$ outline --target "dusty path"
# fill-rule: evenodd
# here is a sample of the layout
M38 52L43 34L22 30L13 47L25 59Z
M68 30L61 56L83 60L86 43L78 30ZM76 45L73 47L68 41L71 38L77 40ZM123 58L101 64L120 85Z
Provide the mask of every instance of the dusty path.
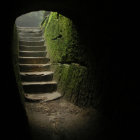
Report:
M31 128L31 132L33 139L34 140L81 140L86 140L94 137L94 132L96 132L97 123L96 118L97 114L95 110L93 109L82 109L63 99L53 101L49 102L35 103L30 103L26 102L26 109L29 122Z

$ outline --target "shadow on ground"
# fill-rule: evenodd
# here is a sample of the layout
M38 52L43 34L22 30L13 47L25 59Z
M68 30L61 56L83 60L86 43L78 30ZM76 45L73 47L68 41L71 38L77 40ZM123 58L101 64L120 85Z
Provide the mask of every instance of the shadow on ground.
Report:
M95 138L97 134L98 136L99 119L99 115L95 109L89 108L88 109L80 108L67 101L63 99L53 101L49 102L31 103L26 102L26 109L29 122L31 130L31 132L33 140L83 140Z

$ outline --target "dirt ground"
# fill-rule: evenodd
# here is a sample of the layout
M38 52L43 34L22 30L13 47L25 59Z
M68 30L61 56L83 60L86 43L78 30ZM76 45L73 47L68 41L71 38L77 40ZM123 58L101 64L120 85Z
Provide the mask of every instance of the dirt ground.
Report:
M25 102L26 110L27 114L31 131L32 139L35 140L85 140L89 140L95 136L96 134L97 129L98 125L97 117L97 113L95 109L89 108L87 109L81 108L63 99L47 102L33 103Z

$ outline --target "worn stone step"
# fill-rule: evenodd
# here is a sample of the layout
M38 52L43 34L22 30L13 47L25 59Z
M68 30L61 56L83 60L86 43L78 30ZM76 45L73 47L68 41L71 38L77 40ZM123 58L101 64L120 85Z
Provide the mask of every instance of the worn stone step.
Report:
M19 41L19 45L32 46L40 46L44 45L45 41L46 40L41 39L43 40L37 41L31 41L21 40Z
M19 57L19 63L22 64L45 64L49 62L51 60L49 58L41 57Z
M30 46L20 45L19 48L20 51L45 51L46 50L46 46Z
M32 29L18 29L17 32L20 33L42 33L42 30Z
M19 29L40 29L42 28L37 26L35 27L30 27L20 26L16 26L18 30Z
M33 102L39 102L39 101L43 102L52 101L60 98L61 97L63 96L58 92L51 92L53 93L49 93L37 94L29 94L25 93L24 96L26 100L26 101Z
M21 34L19 33L24 34L43 34L43 31L41 30L32 30L20 29L21 30L17 30L18 34Z
M43 32L36 33L32 33L24 32L25 33L21 32L17 34L20 36L18 37L42 37L43 36Z
M17 26L17 30L21 29L32 30L30 29L34 30L33 29L37 30L41 30L41 27L25 27Z
M35 72L36 71L41 72L42 71L46 71L50 70L50 64L19 64L20 71L23 72Z
M32 33L36 32L34 33L38 32L42 32L42 29L40 28L33 28L29 27L31 28L19 27L17 29L18 32L34 32Z
M51 81L53 78L53 72L51 71L45 71L43 72L20 72L21 81L28 82L37 81L35 82L39 81L37 82L42 81Z
M57 83L54 81L50 81L48 82L22 82L22 85L25 93L46 93L53 92L57 90Z
M46 51L19 51L19 56L28 57L45 57L47 53Z
M39 41L44 40L44 37L27 37L21 36L20 35L19 40L32 41Z

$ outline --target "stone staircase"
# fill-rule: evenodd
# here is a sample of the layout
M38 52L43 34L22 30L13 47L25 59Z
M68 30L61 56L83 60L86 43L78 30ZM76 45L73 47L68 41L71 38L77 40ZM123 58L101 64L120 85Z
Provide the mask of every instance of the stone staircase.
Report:
M31 101L48 101L57 99L61 97L61 94L57 92L57 84L53 79L53 73L50 69L51 63L50 65L50 60L47 56L46 46L45 45L45 41L43 37L43 33L40 27L17 27L18 34L19 38L19 61L20 75L23 88L25 97L26 100Z

